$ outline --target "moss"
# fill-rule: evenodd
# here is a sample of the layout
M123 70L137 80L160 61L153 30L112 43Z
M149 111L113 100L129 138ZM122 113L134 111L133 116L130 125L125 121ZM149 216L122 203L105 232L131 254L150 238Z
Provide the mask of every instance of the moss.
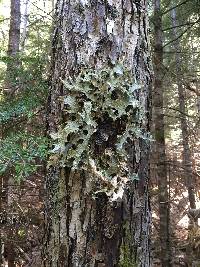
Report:
M137 263L133 259L131 256L130 250L128 246L122 246L121 251L121 257L119 265L119 267L137 267Z
M124 235L120 249L120 260L119 267L137 267L137 260L134 254L134 253L131 248L132 248L132 243L133 243L131 239L132 236L129 229L128 224L124 225Z

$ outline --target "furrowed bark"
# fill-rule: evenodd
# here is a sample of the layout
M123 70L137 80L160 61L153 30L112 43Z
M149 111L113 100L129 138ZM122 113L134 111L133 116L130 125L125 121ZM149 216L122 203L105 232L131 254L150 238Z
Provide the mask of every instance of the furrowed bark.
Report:
M130 142L129 150L131 171L139 173L139 181L128 181L122 196L113 200L103 191L97 192L99 188L106 187L110 183L99 181L91 171L73 170L68 167L59 167L59 165L49 167L46 180L47 197L46 202L46 234L44 240L45 245L44 254L44 267L51 267L65 266L90 267L136 266L150 267L149 244L149 234L150 212L148 194L148 176L149 168L148 164L149 146L143 138L139 137ZM149 129L149 95L151 79L150 75L151 69L149 55L147 14L146 7L146 1L135 2L131 0L101 1L90 0L86 1L77 1L58 0L55 12L56 21L52 46L52 53L51 90L49 98L48 130L51 134L57 132L60 125L67 123L60 100L64 94L65 89L62 81L69 77L76 78L83 68L100 69L114 65L118 62L123 62L124 67L131 70L134 78L143 86L137 93L137 97L145 111L143 120L140 126L146 134Z
M169 225L169 206L168 183L165 146L164 117L163 101L164 93L163 80L164 76L163 57L163 44L162 21L162 17L160 4L160 0L155 0L154 3L154 54L154 75L155 77L154 81L153 96L153 113L154 121L155 155L155 164L156 172L155 170L158 186L159 215L160 219L159 225L160 247L160 259L163 267L167 267L171 266L170 236Z

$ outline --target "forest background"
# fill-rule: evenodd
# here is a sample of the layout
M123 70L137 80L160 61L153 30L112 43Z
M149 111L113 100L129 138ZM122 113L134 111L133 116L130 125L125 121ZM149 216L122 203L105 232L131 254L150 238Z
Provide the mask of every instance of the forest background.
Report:
M170 266L172 261L174 266L200 266L200 228L199 224L200 212L200 145L199 138L200 106L200 93L199 89L200 79L199 47L200 31L199 23L200 5L199 0L172 1L168 0L156 0L148 3L148 9L150 20L151 52L154 71L154 86L152 92L152 118L151 122L152 152L150 159L150 191L152 215L152 230L151 241L153 266ZM0 260L3 266L41 266L41 260L45 192L44 186L46 159L49 154L49 146L46 134L46 108L48 99L50 55L52 32L54 21L54 1L20 0L13 1L1 0L0 5L0 170L1 178L0 182L1 250Z

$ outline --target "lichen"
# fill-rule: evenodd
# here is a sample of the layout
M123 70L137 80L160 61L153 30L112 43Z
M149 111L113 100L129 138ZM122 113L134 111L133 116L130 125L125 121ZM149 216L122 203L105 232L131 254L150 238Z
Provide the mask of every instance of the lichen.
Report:
M142 85L138 85L132 74L131 70L126 69L120 63L116 65L98 70L87 68L83 69L75 79L70 78L62 81L64 85L66 94L60 98L64 116L66 123L62 125L57 133L52 133L51 136L54 141L54 147L52 150L49 165L58 164L72 168L72 170L88 170L95 172L96 176L102 177L106 180L111 180L117 177L119 180L126 179L138 179L138 175L131 171L128 162L129 158L129 154L127 150L128 143L142 133L140 126L142 117L144 113L139 100L137 98L137 93L140 89Z

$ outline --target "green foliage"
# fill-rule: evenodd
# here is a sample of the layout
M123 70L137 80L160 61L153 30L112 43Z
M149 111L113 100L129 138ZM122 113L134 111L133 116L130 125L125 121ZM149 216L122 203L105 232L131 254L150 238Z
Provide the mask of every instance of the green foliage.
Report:
M3 81L9 79L9 84L15 88L15 97L7 99L2 96L0 103L0 123L8 123L14 119L25 117L29 118L40 108L45 105L48 90L47 79L43 73L45 70L45 62L38 56L18 56L17 59L20 63L17 69L13 69L12 72L9 72L9 78L7 73L5 71L1 78ZM6 64L11 64L15 62L16 58L15 59L5 56L0 59Z
M75 80L70 79L63 81L67 94L60 99L66 118L66 124L61 127L57 133L52 133L51 136L54 141L54 147L51 151L52 155L50 158L49 165L57 164L60 162L62 166L68 166L74 169L86 169L90 168L95 174L110 180L115 176L132 178L139 177L135 174L129 172L128 165L128 152L126 148L130 141L139 136L143 138L140 123L144 115L143 110L137 97L137 93L140 88L133 77L131 72L119 64L112 67L99 70L85 69L81 72Z
M1 175L11 170L14 178L19 182L27 177L36 171L41 165L42 160L46 159L47 151L47 145L48 145L46 137L38 137L25 133L20 133L14 134L14 133L9 136L0 142L0 175ZM38 166L38 161L40 163Z
M47 150L47 141L44 137L40 137L41 131L35 131L37 125L34 124L30 134L25 130L26 133L22 133L21 129L26 129L27 122L31 123L31 119L43 108L46 102L47 92L48 87L47 84L47 79L43 73L45 73L46 62L39 56L33 54L29 56L19 55L15 59L5 56L0 59L6 64L4 65L15 63L16 61L20 62L18 68L14 68L9 74L5 71L1 73L2 87L3 89L6 80L15 90L14 97L10 97L2 94L0 101L0 123L2 126L4 138L0 142L0 174L3 174L9 171L15 180L19 182L35 172L36 172L42 163L46 156Z
M10 121L14 119L18 119L24 117L24 116L28 118L32 117L34 114L34 110L39 107L41 98L40 100L36 95L32 95L28 94L21 98L21 97L18 99L13 99L9 104L11 105L9 105L3 101L0 104L0 123L5 123Z
M38 162L42 163L46 156L47 150L47 140L43 137L38 136L34 134L34 129L31 130L32 134L20 132L22 128L25 127L28 120L30 125L31 120L45 104L47 95L47 85L46 78L43 74L45 66L45 62L42 62L41 57L31 56L18 56L17 60L21 63L18 68L11 71L8 78L6 71L4 72L1 78L7 80L9 77L9 84L13 86L16 89L14 97L6 97L2 94L0 101L0 122L3 127L3 131L5 136L0 142L0 173L3 174L9 171L14 178L19 182L38 170ZM17 59L12 59L8 57L2 57L2 61L6 64L13 64L11 63Z

